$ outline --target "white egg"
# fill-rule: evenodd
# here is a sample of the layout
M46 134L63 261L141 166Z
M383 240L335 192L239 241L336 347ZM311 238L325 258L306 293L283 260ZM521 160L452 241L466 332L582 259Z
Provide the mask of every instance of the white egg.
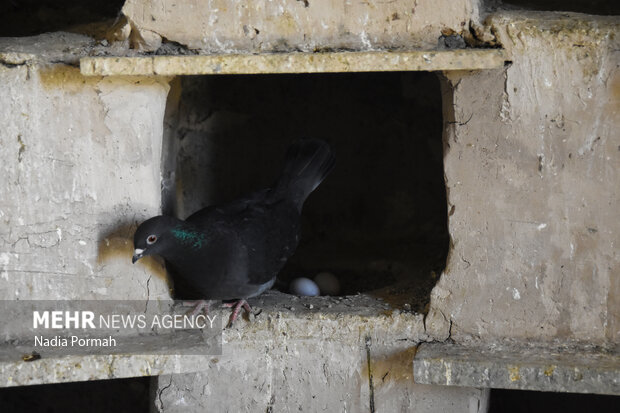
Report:
M315 276L314 281L318 286L322 295L338 295L340 291L340 285L339 281L333 273L327 272L321 272Z
M319 288L315 282L309 279L304 277L293 279L290 284L290 289L291 293L302 296L318 296L320 292Z

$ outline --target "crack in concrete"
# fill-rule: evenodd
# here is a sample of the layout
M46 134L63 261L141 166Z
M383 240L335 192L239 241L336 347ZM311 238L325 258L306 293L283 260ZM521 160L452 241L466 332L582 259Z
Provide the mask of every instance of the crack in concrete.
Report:
M151 280L152 275L149 275L149 277L147 280L146 284L146 288L147 296L145 305L144 314L146 314L148 309L148 305L150 300L150 289L149 285Z
M159 408L160 412L164 412L164 404L162 398L161 398L164 391L171 387L172 383L173 377L174 376L170 375L170 380L167 386L160 388L157 395L160 404Z
M500 110L500 120L507 123L512 121L511 114L511 108L510 95L508 87L508 70L509 66L505 66L504 75L504 80L501 105Z
M462 261L466 263L467 264L467 268L466 266L465 269L469 268L471 265L471 263L461 255L460 257Z
M0 65L10 69L13 68L27 65L30 62L26 60L25 60L18 62L10 62L6 60L2 59L0 59Z
M17 142L18 142L20 146L18 152L18 163L21 163L23 158L23 153L24 153L26 149L26 145L24 143L22 139L22 135L18 133L17 138Z
M113 355L110 363L108 367L108 379L113 379L115 378L114 371L114 365L117 359Z
M14 242L7 241L6 239L3 239L4 244L10 244L11 246L11 248L15 249L16 248L16 244L21 241L25 241L29 249L32 248L32 247L29 240L28 239L28 235L24 236L19 236L17 240ZM13 252L15 251L10 251Z
M427 318L430 311L424 315L423 322L424 330L428 338L423 342L430 343L445 343L451 341L452 330L453 322L451 318L447 317L441 310L437 310L442 316L444 321L448 323L448 333L446 339L438 339L433 333L429 332L429 328L427 325ZM400 339L401 341L406 339ZM419 345L419 341L417 344Z
M472 113L469 118L465 121L463 122L455 121L451 121L445 122L448 124L455 124L459 126L464 126L468 124L472 119L474 115Z
M389 371L385 373L382 378L382 383L386 382L385 381L385 378L388 376L389 372Z
M365 340L365 344L367 359L367 365L369 384L369 405L371 413L375 413L374 393L373 374L372 376L371 357L370 351L371 343L371 337L366 335Z
M272 393L269 403L266 410L266 413L273 413L273 409L275 404L276 399L274 393Z

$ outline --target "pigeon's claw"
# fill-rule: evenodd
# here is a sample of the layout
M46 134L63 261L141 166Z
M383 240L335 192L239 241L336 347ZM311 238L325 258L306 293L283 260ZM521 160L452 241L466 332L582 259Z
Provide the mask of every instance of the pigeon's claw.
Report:
M235 302L228 303L224 303L222 307L229 308L234 308L226 328L232 327L233 323L237 319L242 307L247 313L252 313L252 310L246 300L242 299Z
M200 313L203 312L205 316L209 314L209 301L205 300L198 300L194 301L183 301L181 306L188 307L194 307L187 311L185 315L191 316L195 316Z

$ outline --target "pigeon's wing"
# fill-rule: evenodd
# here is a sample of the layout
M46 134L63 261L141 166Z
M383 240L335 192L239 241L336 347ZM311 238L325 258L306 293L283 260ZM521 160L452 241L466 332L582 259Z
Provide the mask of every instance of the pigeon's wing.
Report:
M218 207L214 205L212 205L197 211L185 219L185 221L196 225L196 224L207 221L213 218Z
M242 221L239 226L240 230L239 239L243 240L244 246L247 250L248 258L248 279L251 284L263 284L274 279L298 246L299 218L295 205L291 203L282 202L277 204L257 204L242 215Z
M245 213L248 209L259 208L263 204L270 189L253 192L247 196L222 205L214 205L206 207L189 216L186 221L198 226L205 226L215 221L218 222L227 221L232 222L236 216Z
M248 256L247 249L239 238L236 228L229 221L215 220L209 215L210 226L202 228L195 225L186 227L188 232L197 238L196 242L190 245L180 245L173 254L168 254L166 262L175 283L175 298L192 299L198 297L205 299L231 299L250 296L257 288L250 285L248 278Z

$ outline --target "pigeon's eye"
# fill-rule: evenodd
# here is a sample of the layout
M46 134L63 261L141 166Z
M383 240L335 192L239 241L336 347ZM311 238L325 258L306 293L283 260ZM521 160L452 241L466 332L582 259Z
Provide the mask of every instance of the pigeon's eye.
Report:
M146 240L146 241L148 245L154 244L157 240L157 236L155 235L149 235Z

